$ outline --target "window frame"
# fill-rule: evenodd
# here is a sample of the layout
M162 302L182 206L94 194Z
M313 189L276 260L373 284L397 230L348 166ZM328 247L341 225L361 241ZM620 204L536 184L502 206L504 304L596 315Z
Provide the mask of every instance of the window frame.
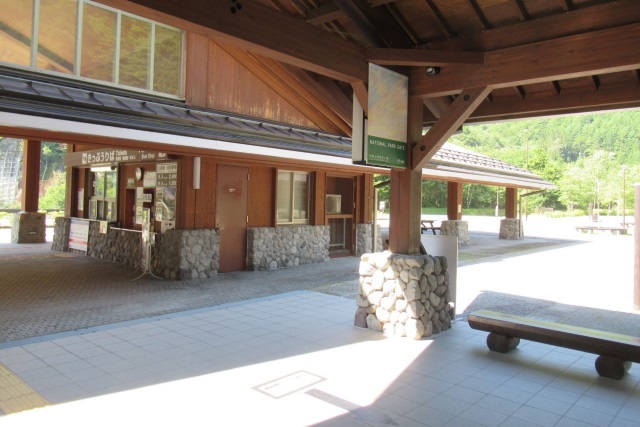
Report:
M276 213L276 226L287 225L311 225L311 205L312 173L307 171L302 171L278 169L276 172L276 199L275 203ZM304 219L296 219L294 213L296 201L295 194L295 178L296 174L302 175L306 175L306 215ZM289 174L289 181L290 187L289 191L288 218L282 221L279 217L279 210L278 196L280 192L280 173L285 173Z
M179 28L174 27L106 5L89 0L77 0L76 46L74 52L73 73L67 73L43 69L38 67L40 0L33 0L33 15L31 23L30 66L7 62L0 62L0 65L19 69L23 69L40 74L52 75L75 80L143 93L175 99L184 100L186 90L185 86L186 78L186 32ZM116 44L114 62L114 72L113 81L108 81L90 78L82 76L82 52L84 16L84 5L95 7L114 12L116 16ZM148 89L120 84L120 53L122 18L124 16L149 23L151 27L150 32L150 64L147 71L148 77ZM156 30L157 26L177 32L181 35L179 58L178 94L159 92L154 90Z

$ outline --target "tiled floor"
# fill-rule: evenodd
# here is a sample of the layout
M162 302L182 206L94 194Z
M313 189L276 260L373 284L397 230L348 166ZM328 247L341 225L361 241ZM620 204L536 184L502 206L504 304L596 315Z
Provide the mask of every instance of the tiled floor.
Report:
M91 331L49 336L0 350L0 363L46 400L49 406L0 417L2 426L66 425L71 426L121 425L240 426L439 426L640 426L640 366L634 365L622 382L599 378L593 366L594 355L523 341L516 351L506 355L489 352L484 343L486 333L471 330L465 322L455 322L453 329L424 340L388 339L378 333L352 327L356 304L350 299L312 292L300 291L143 320L109 325ZM0 380L0 396L8 396L8 386Z

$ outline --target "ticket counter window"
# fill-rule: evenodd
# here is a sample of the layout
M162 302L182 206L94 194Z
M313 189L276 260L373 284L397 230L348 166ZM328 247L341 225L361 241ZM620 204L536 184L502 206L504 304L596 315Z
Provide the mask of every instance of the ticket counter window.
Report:
M117 170L112 170L108 171L91 171L92 185L92 194L89 203L89 218L92 219L108 221L117 221L117 190L118 174Z

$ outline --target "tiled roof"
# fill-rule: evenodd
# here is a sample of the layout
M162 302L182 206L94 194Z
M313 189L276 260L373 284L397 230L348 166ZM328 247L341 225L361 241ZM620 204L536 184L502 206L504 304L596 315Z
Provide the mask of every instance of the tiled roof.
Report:
M351 139L315 130L291 126L225 113L189 107L182 102L140 97L91 89L35 80L27 76L0 74L0 111L31 114L45 117L56 118L142 130L162 131L167 133L228 141L343 157L351 157Z
M471 182L519 188L540 189L555 189L556 186L530 171L520 168L516 166L472 151L447 142L438 151L423 170L423 177L432 179Z
M2 69L0 73L0 111L141 130L224 141L310 153L327 155L344 159L351 157L351 139L347 137L220 112L189 107L186 103L124 92L114 87L112 93L100 86L83 86L82 81L75 85L66 81L42 81L29 74L21 74ZM423 176L431 179L464 181L529 188L555 188L555 186L529 171L446 142L423 170Z

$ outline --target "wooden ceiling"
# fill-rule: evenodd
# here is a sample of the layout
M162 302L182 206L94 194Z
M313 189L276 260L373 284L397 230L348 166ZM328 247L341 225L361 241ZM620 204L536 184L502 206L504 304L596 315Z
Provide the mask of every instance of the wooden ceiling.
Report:
M640 107L640 0L260 0L130 0L130 4L151 8L160 17L170 15L189 29L244 50L287 65L271 68L279 77L295 80L325 94L323 102L333 108L339 120L345 120L345 106L350 104L352 95L365 98L369 61L393 68L410 76L410 95L421 100L424 106L423 122L436 141L428 149L438 148L450 132L463 122L480 122ZM439 74L429 77L425 72L426 66L439 67Z

